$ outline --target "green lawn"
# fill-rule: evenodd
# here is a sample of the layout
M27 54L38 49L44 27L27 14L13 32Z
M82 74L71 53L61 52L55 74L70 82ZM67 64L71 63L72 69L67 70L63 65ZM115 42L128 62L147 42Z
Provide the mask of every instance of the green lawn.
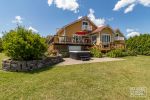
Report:
M148 93L146 97L131 97L130 94L130 87L147 87L147 92L150 92L150 57L146 56L139 56L137 57L126 57L124 61L111 62L77 65L59 67L55 66L28 73L20 73L0 71L0 100L12 99L13 100L68 100L147 100L150 98L150 94ZM0 54L0 59L5 58L4 54Z

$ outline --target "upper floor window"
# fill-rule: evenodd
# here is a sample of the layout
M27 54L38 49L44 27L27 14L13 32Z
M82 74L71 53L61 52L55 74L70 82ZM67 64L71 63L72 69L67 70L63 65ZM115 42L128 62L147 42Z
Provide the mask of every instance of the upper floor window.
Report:
M88 22L87 21L83 21L82 25L84 26L88 26Z
M118 37L120 35L118 33L114 36Z
M83 21L82 24L82 30L90 30L89 23L88 21Z

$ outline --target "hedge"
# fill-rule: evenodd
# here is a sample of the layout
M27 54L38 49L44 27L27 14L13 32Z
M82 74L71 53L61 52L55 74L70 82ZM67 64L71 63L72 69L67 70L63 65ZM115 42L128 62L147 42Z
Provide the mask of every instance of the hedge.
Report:
M149 55L150 57L150 34L142 34L142 35L129 38L126 42L127 50L131 51L135 51L137 54L142 55Z

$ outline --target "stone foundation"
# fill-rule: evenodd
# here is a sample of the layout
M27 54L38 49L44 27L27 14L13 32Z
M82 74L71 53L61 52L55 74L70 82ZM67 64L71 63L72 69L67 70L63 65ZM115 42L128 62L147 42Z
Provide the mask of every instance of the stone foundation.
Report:
M16 61L9 59L3 60L2 63L2 69L6 71L17 71L15 72L24 71L31 71L37 69L43 68L49 66L59 63L63 61L63 58L59 56L57 57L49 57L42 60L38 60L26 61Z

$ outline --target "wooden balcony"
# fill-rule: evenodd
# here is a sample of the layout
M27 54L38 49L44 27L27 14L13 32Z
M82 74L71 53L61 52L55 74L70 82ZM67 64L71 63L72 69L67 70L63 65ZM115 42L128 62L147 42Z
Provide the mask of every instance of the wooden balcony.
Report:
M87 25L83 25L82 28L82 30L91 31L92 31L92 26Z
M62 44L75 45L92 45L90 37L88 37L84 36L79 38L64 36L55 36L54 39L54 44Z
M113 39L116 41L124 41L126 39L123 37L118 36Z

